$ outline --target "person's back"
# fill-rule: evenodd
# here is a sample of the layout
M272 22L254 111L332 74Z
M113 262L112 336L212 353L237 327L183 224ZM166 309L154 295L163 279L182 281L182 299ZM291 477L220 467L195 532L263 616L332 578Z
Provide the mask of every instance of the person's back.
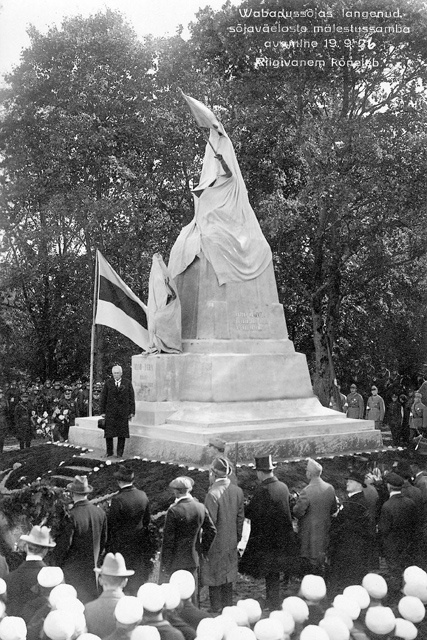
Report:
M298 518L301 544L301 557L309 561L311 568L319 569L323 567L329 540L329 534L331 523L331 517L337 507L335 491L332 485L325 482L320 476L322 466L312 460L307 466L307 478L310 473L310 482L300 493L293 510L293 515Z

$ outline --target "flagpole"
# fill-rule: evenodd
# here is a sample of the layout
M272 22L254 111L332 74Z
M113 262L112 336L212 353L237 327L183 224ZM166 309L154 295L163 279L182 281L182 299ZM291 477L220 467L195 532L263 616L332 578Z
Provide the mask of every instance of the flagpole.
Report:
M89 416L92 416L93 381L94 357L95 345L96 327L95 322L96 312L96 308L98 296L99 265L98 256L98 250L96 250L95 271L94 277L93 300L92 325L91 334L90 362L90 377L89 400L89 406L88 410Z

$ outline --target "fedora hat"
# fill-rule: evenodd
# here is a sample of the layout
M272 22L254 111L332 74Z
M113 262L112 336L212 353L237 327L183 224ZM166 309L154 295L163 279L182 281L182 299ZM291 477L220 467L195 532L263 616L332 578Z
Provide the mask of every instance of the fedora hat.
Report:
M134 575L135 571L133 570L126 569L125 559L122 554L118 553L114 554L110 552L105 557L102 566L99 568L96 567L94 570L97 574L104 575L119 577L125 577L129 576Z
M255 459L255 469L261 471L271 471L275 469L276 465L277 464L272 461L272 456L270 455L265 455L261 456L256 456Z
M88 482L87 476L78 476L78 475L74 477L73 482L67 485L67 490L73 493L80 494L87 494L92 492L93 488Z
M37 545L41 547L45 547L52 548L56 546L56 544L50 536L50 531L49 527L34 525L29 534L20 535L20 539L26 542Z
M126 464L122 464L124 465L120 465L118 469L113 473L113 476L118 480L120 480L124 482L131 482L134 480L135 474L131 466Z

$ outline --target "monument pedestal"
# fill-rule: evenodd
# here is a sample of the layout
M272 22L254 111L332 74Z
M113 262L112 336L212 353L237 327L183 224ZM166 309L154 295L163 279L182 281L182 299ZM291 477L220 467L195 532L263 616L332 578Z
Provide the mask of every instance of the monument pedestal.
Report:
M312 457L378 449L382 447L381 432L374 429L373 421L347 419L344 414L323 407L314 395L305 356L295 352L293 344L288 338L283 308L278 299L272 263L257 279L219 286L212 267L202 254L176 279L182 309L183 354L135 355L132 359L132 379L136 400L136 414L130 425L130 439L126 445L126 456L137 455L152 459L199 465L208 465L207 445L212 436L220 437L227 442L226 453L239 463L253 462L255 454L271 454L276 459ZM102 432L97 427L97 419L77 419L77 426L70 429L70 442L86 446L103 446Z

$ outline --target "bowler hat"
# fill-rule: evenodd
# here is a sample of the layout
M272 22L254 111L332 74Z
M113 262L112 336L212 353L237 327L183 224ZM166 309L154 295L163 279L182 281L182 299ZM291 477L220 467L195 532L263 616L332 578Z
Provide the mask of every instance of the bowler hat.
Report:
M214 472L218 473L222 473L225 475L229 475L231 472L231 467L229 462L226 458L222 457L218 457L213 460L211 464L211 468Z
M361 487L366 487L365 478L365 473L359 471L354 469L350 469L346 476L347 481L349 479L354 480L358 482L363 486Z
M209 446L212 446L216 448L221 451L225 451L226 442L220 438L218 437L211 437L209 440Z
M391 472L386 475L385 479L386 483L396 488L400 488L404 485L404 480L401 476L394 472Z
M104 575L119 577L125 577L133 575L135 572L134 570L126 569L125 559L122 554L118 553L114 554L110 552L105 557L102 566L99 568L96 567L94 570L97 574Z
M119 467L113 474L116 479L125 482L131 482L134 480L135 474L131 466L129 465L123 464L125 465L120 465Z
M73 482L67 485L67 490L73 493L80 494L87 494L92 492L93 488L88 482L87 476L78 476L78 475L74 477Z
M50 531L49 527L34 525L29 534L20 535L20 539L26 542L37 545L41 547L47 547L51 548L56 546L56 543L51 539L50 535Z
M169 485L170 488L175 489L190 491L193 487L194 486L194 482L191 477L184 476L180 476L171 481Z
M256 456L255 459L255 467L257 471L271 471L275 469L276 465L277 464L272 461L272 456L270 455L266 455L262 456Z

